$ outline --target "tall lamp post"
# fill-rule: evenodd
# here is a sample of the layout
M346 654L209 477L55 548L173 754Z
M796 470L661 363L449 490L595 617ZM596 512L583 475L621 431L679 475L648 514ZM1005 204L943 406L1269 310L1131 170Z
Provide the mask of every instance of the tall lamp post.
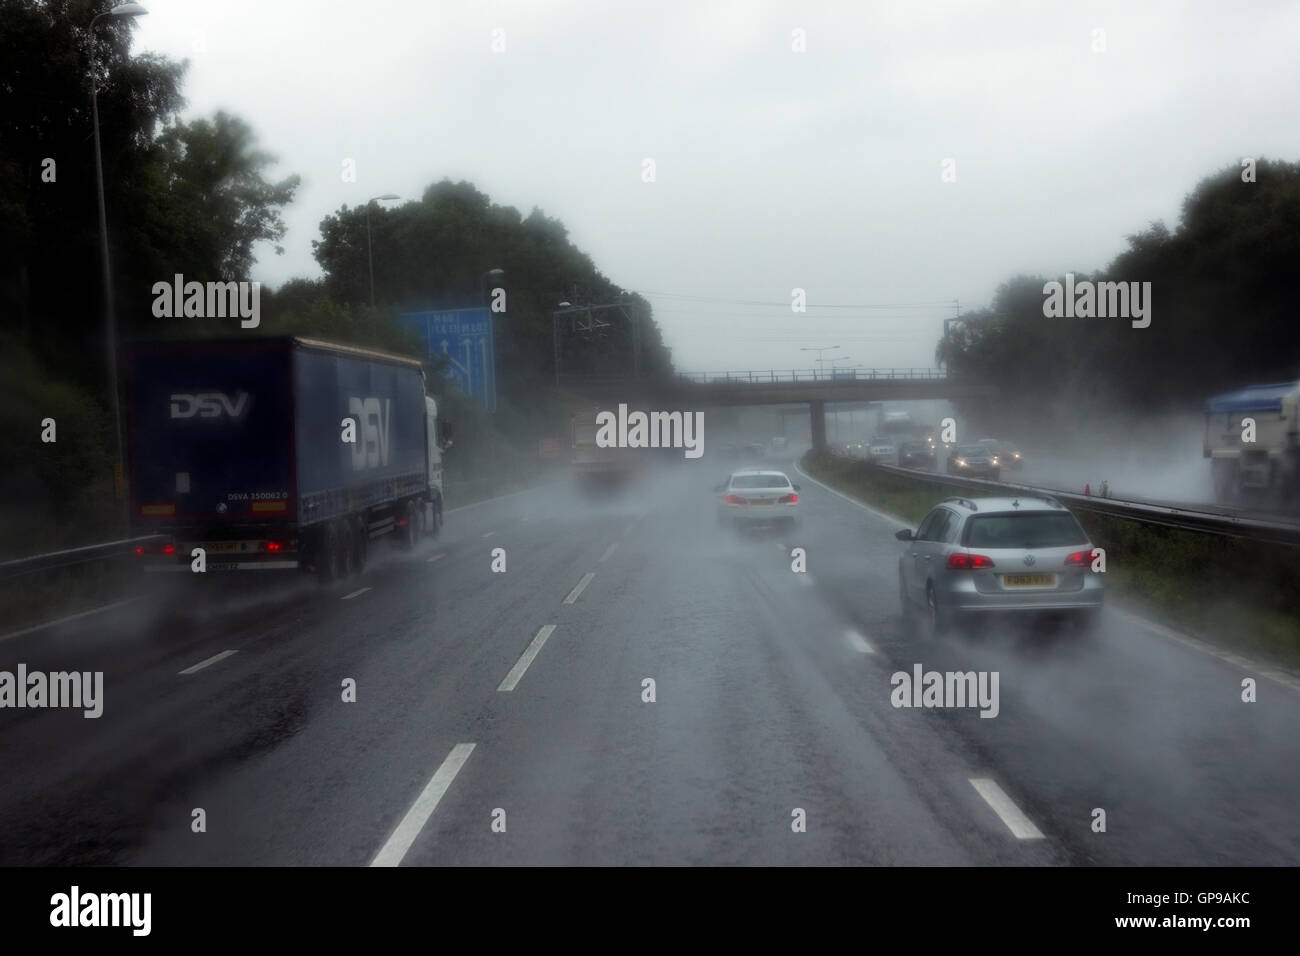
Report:
M814 351L818 353L818 363L823 376L824 374L824 366L823 353L840 348L839 344L827 347L815 347L801 348L800 351Z
M97 76L92 73L92 110L104 304L105 320L105 342L111 410L115 437L114 496L120 500L123 496L124 459L119 396L116 345L116 320L106 220L105 196L99 118L97 102L98 85ZM147 10L139 3L124 3L94 17L91 21L89 31L92 35L97 22L104 17L134 17L147 14Z
M487 283L489 279L496 280L505 275L504 270L497 268L493 268L484 273L480 278L481 294L482 301L485 305L489 305Z
M370 305L373 313L375 306L375 298L373 268L373 257L370 218L370 206L377 201L394 201L400 199L397 195L390 193L368 199L366 206L366 223L369 277Z

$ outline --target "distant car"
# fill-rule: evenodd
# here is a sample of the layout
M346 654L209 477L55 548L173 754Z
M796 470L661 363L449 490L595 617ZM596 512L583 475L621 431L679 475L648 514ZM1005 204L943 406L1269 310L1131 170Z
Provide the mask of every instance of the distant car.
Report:
M753 522L776 522L788 526L793 526L799 513L799 485L793 484L784 472L757 469L746 469L730 474L725 482L715 487L714 491L721 494L718 505L719 523L741 525Z
M983 444L958 445L950 452L947 462L947 470L948 474L966 477L979 477L997 481L1000 476L1000 459Z
M767 452L765 444L759 442L746 444L741 451L741 460L755 462L764 460Z
M877 436L872 438L868 445L868 456L873 462L884 463L891 463L895 460L897 453L897 447L893 440Z
M1001 467L1006 467L1018 470L1024 467L1023 453L1018 447L1011 443L992 439L981 439L977 443L987 448L999 459Z
M936 453L934 447L929 441L921 440L910 440L902 443L899 447L898 459L900 467L923 469L932 469L936 463Z
M1093 544L1072 514L1054 499L1033 497L946 498L925 517L916 531L900 530L895 536L908 544L899 559L899 589L904 616L910 623L917 609L922 611L936 635L963 621L991 612L1057 612L1071 615L1086 626L1096 625L1104 603L1103 576L1093 571Z

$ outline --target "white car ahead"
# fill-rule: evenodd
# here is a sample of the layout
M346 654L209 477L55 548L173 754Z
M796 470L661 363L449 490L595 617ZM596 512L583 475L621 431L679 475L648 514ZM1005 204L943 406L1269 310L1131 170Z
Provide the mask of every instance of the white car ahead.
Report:
M793 525L799 512L799 485L793 484L783 472L748 468L734 473L713 490L721 495L718 507L719 522L739 525L754 522L780 523L787 526Z

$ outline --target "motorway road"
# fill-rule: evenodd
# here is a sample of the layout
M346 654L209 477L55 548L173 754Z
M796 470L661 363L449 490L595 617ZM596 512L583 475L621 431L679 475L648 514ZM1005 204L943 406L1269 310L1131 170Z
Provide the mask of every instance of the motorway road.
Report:
M170 582L180 589L0 643L0 668L104 670L105 712L97 721L69 711L0 710L0 864L1113 864L1300 864L1300 692L1260 676L1257 704L1241 703L1240 681L1251 673L1153 632L1111 609L1095 639L1037 629L934 640L904 632L898 609L894 524L801 478L805 516L798 530L739 535L716 528L709 489L721 476L683 465L627 499L585 503L559 485L450 512L442 538L374 562L363 575L333 587L216 576ZM999 716L986 720L974 710L894 709L889 676L918 662L928 669L1000 673ZM808 573L791 571L791 548L806 548ZM492 548L506 550L506 573L491 572ZM206 811L206 833L191 832L193 809ZM1106 810L1106 833L1092 831L1094 807ZM341 700L344 679L356 680L356 703ZM643 679L655 680L655 702L643 701ZM795 832L796 808L804 812L807 832Z

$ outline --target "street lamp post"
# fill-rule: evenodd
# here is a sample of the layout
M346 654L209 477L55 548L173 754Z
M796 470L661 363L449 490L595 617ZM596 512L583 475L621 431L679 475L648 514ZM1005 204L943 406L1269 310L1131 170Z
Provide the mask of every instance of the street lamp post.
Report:
M97 78L92 72L92 117L94 141L98 209L105 319L105 342L110 400L115 439L114 494L119 501L123 496L124 460L119 396L116 345L116 318L106 220L106 209L99 118L97 101L98 85ZM134 17L147 14L147 10L139 3L125 3L96 16L90 21L89 30L92 36L97 22L104 17Z
M827 347L815 347L801 348L800 351L813 351L818 352L818 362L821 373L824 377L824 362L822 353L840 348L839 344Z
M375 301L373 267L373 257L370 220L370 206L377 201L390 201L399 200L399 196L392 193L370 198L366 204L366 223L369 277L370 305L373 313L375 306Z
M485 305L490 305L487 292L487 281L489 278L498 279L504 275L504 270L497 268L493 268L484 273L480 278L481 292L481 297Z

